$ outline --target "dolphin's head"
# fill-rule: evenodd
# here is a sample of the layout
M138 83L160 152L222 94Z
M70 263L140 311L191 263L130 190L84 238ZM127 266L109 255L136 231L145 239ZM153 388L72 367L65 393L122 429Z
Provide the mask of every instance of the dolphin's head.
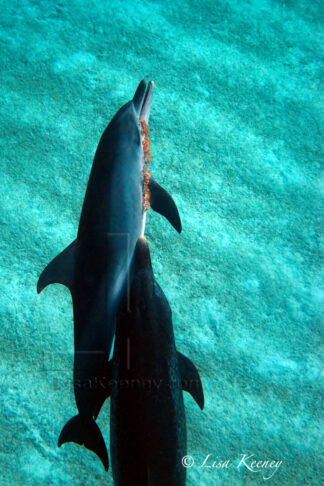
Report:
M155 82L151 81L147 84L145 80L142 80L139 84L134 95L133 99L128 102L121 107L116 113L107 128L111 125L113 125L121 123L125 125L125 120L130 121L136 125L141 132L141 126L140 122L145 122L145 124L148 124L151 106L152 96Z
M132 297L140 313L144 312L145 318L150 326L155 321L160 320L164 327L171 322L171 310L166 297L161 288L155 279L153 271L149 247L145 237L141 236L137 241L134 254L133 267L133 274L131 290L131 307L132 305Z
M131 117L136 123L140 130L140 121L144 121L147 125L148 123L151 106L152 96L155 82L151 81L147 84L145 80L142 80L139 84L134 95L133 99L121 107L112 120L113 122L125 119L125 115Z
M144 79L139 84L136 91L132 101L133 106L138 119L146 122L147 125L150 113L152 97L154 86L153 81L150 81L147 85Z
M134 95L133 99L121 107L112 119L101 138L97 151L98 154L107 153L109 148L110 155L114 149L116 153L123 154L123 166L134 171L138 168L142 169L143 185L143 208L144 208L141 233L144 234L145 222L145 212L148 208L150 203L149 181L150 176L149 167L151 159L148 127L147 126L149 118L154 84L152 80L148 83L143 79L139 84Z
M134 254L134 269L136 273L143 271L153 272L151 260L149 247L146 238L142 235L137 241Z

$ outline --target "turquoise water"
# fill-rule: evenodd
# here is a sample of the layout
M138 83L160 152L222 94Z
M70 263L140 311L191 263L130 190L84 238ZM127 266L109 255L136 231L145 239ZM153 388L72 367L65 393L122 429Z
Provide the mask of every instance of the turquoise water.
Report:
M323 199L320 96L321 47L324 43L320 1L160 1L14 1L1 3L1 242L1 368L0 485L112 484L111 470L107 475L96 455L72 444L56 447L61 428L76 411L72 389L73 335L71 299L67 288L53 285L38 297L35 282L45 265L75 238L81 207L95 149L103 129L118 108L130 99L140 79L153 79L156 85L150 120L153 177L172 194L182 215L183 231L180 236L157 214L148 213L147 231L156 277L171 304L177 348L195 362L203 381L206 403L202 413L189 395L185 397L188 434L188 452L196 461L188 471L187 485L320 485L324 475L321 465L321 401L323 390L320 319L324 298L320 256L323 235L321 231ZM255 454L251 459L283 461L270 480L244 466L236 468L244 454ZM109 403L105 404L98 421L109 445ZM230 463L231 467L221 469L200 467L207 455Z

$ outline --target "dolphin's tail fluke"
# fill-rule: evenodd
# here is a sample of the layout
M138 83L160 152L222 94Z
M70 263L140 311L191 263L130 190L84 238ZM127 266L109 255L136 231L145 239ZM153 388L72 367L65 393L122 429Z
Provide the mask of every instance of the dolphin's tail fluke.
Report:
M99 457L103 464L106 471L108 471L109 464L107 450L103 437L99 428L95 421L92 417L85 417L78 414L68 421L62 430L58 440L58 447L67 442L73 442L80 445L84 445L87 449L92 451Z

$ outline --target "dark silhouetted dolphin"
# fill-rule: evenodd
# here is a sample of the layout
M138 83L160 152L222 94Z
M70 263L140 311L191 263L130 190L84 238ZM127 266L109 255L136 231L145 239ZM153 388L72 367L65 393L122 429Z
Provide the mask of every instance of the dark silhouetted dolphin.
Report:
M164 294L154 278L148 245L145 238L140 238L136 247L134 261L134 273L129 297L130 311L125 306L121 306L118 316L112 365L111 386L110 443L113 477L115 486L184 486L186 481L186 471L181 461L186 454L186 425L182 390L189 391L201 409L205 406L202 386L197 369L191 361L176 350L172 322L171 310Z
M96 384L107 374L107 365L114 336L116 311L127 286L127 281L136 243L140 235L144 233L145 219L144 200L145 196L144 177L145 156L143 148L144 142L140 122L148 123L153 89L153 81L146 86L145 81L141 81L132 100L119 110L103 133L96 152L85 196L76 240L72 243L47 266L39 277L37 288L39 294L48 284L59 283L68 287L72 295L74 319L74 387L76 403L79 413L68 422L63 429L59 438L58 445L71 441L85 446L97 454L102 461L108 471L108 457L104 440L95 420L100 408L106 397L106 392ZM169 194L150 178L148 183L151 207L166 217L178 232L182 232L179 214L174 202Z

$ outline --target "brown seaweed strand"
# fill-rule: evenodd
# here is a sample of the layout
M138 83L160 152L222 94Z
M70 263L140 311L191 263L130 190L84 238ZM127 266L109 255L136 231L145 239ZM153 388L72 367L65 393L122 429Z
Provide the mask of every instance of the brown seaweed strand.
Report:
M149 132L147 124L144 120L140 120L139 123L141 127L141 133L143 137L143 141L144 161L143 173L144 179L144 210L147 211L150 205L150 198L149 181L151 174L150 170L150 166L152 158L150 148Z

